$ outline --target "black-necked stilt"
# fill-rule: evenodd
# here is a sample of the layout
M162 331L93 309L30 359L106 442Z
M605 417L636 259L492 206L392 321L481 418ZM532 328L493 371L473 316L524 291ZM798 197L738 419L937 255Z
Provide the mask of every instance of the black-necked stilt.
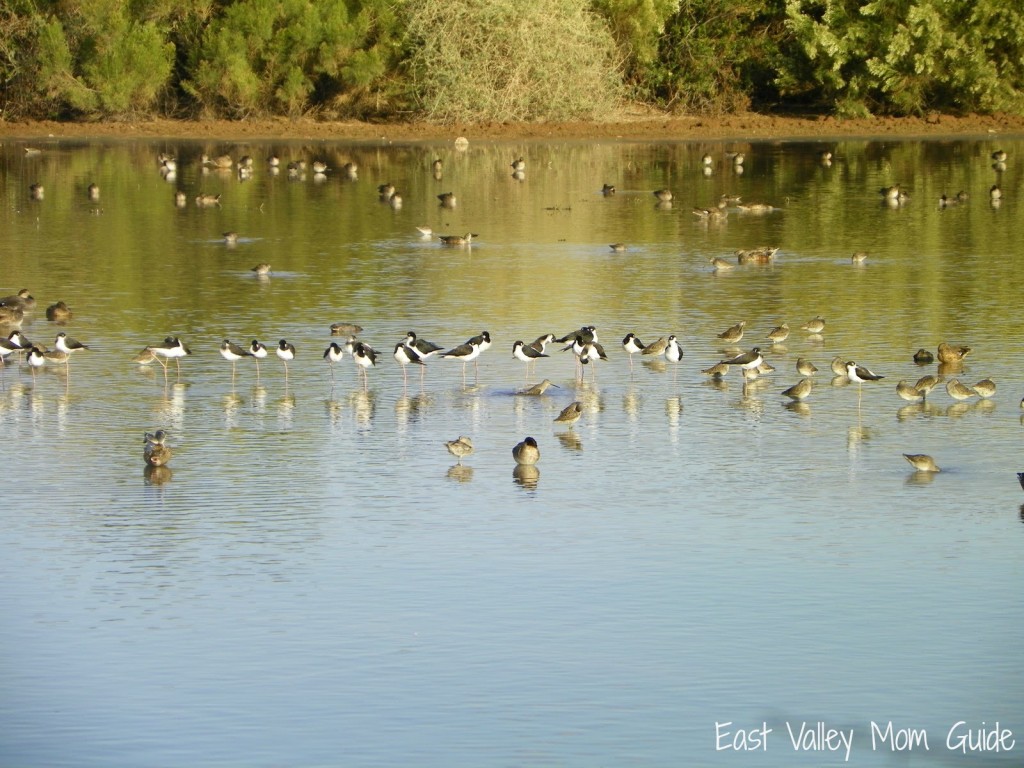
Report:
M344 352L343 348L333 341L325 351L323 355L323 358L328 360L330 368L333 383L334 380L334 364L340 362L344 356Z
M376 365L376 352L369 345L356 341L353 344L352 355L355 362L361 368L364 381L364 391L368 386L368 376L367 369Z
M20 330L13 331L5 338L0 337L0 360L6 361L7 356L15 353L19 354L25 351L32 346L28 340Z
M32 345L29 350L26 359L31 369L34 377L36 369L42 367L46 362L46 358L44 353L38 346Z
M64 361L67 366L71 355L71 354L77 351L89 349L89 347L75 339L70 337L64 332L60 332L56 337L55 342L56 349L65 355Z
M219 348L221 356L232 363L232 381L234 381L236 371L235 367L237 360L247 356L252 356L249 351L240 347L229 340L225 339Z
M548 355L533 348L533 347L526 345L521 339L514 342L512 353L514 357L522 362L526 363L526 374L528 379L529 377L531 363L535 363L538 359L548 357Z
M528 346L541 353L546 353L546 349L548 345L555 341L555 337L553 334L549 333L539 337L529 344Z
M423 360L429 359L433 355L441 353L444 349L443 347L434 343L418 337L414 331L408 331L405 339L404 344L414 349Z
M407 386L407 365L414 364L421 366L421 369L426 369L422 357L415 348L409 346L404 342L400 342L395 345L393 354L394 358L401 366L403 374L403 381Z
M526 164L523 157L519 157L518 159L513 160L510 166L515 172L525 172L526 168Z
M460 360L463 364L463 381L465 384L466 364L471 361L475 363L482 350L479 342L475 342L475 337L465 343L445 352L441 353L441 358Z
M674 380L678 374L678 364L681 360L683 356L683 350L675 335L670 335L668 339L665 355L667 361L674 364Z
M903 454L903 456L914 468L917 472L939 472L941 471L931 456L926 454Z
M153 355L158 358L171 359L175 359L177 369L180 374L180 358L191 354L191 350L177 337L167 336L164 341L157 345L153 345L149 347ZM163 365L166 374L166 363L161 360L161 365Z
M846 362L846 375L852 381L859 384L866 382L881 380L886 377L874 373L867 368L859 365L853 361Z
M729 359L720 361L720 363L732 366L733 365L738 366L745 370L755 369L759 367L764 360L759 347L755 347L749 351Z
M460 465L464 457L472 454L474 449L471 438L467 436L461 436L454 440L446 441L445 445L449 453L456 457Z
M295 358L296 348L285 339L280 339L278 346L275 351L276 355L283 363L287 381L289 373L289 368L288 363Z
M598 340L596 325L587 325L560 338L554 339L554 343L563 344L562 351L566 351L573 348L577 338L579 338L585 343Z
M266 346L255 339L253 339L249 347L249 353L253 356L256 361L257 373L257 382L260 378L260 361L264 359L268 356L268 350Z
M47 320L61 324L69 321L73 318L73 313L64 301L59 301L46 308L46 316Z
M515 461L518 465L532 465L536 464L540 456L539 448L536 440L532 437L526 437L523 441L517 444L512 450L512 454Z
M572 428L581 417L582 413L582 404L578 401L574 401L563 409L557 417L553 421L557 424L562 424Z

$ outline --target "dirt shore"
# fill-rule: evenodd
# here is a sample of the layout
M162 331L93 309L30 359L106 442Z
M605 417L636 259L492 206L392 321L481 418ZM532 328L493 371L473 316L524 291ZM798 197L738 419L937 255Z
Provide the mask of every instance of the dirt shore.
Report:
M994 136L1024 133L1024 116L996 115L933 115L923 118L881 118L842 120L831 117L776 116L752 113L720 117L680 117L641 113L625 114L615 122L529 123L488 123L445 126L418 122L371 123L318 121L310 119L268 119L237 121L209 120L194 121L150 120L115 122L0 122L0 138L115 139L146 138L204 139L238 141L263 139L408 142L451 140L459 136L492 141L573 139L704 140L836 139L847 137L893 137Z

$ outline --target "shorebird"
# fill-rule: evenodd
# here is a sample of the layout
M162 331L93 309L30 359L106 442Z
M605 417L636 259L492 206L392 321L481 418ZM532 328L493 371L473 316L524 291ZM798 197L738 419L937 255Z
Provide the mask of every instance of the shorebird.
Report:
M168 336L162 343L148 347L157 358L174 359L176 363L176 368L180 374L180 358L191 354L191 350L177 337ZM161 360L165 373L166 373L167 364Z
M56 335L55 344L56 349L70 356L74 352L86 349L89 349L89 347L75 339L68 336L65 332L61 332Z
M667 361L674 364L674 379L678 377L678 364L681 360L684 354L681 345L679 344L675 335L670 335L667 341L665 356Z
M735 265L719 257L713 257L710 261L715 271L726 271L734 269Z
M30 199L39 201L43 200L45 196L45 189L43 185L36 183L34 183L29 186Z
M0 337L0 362L5 362L8 356L15 353L20 354L28 348L32 346L22 332L18 330L11 332L7 338Z
M729 359L720 361L720 364L741 366L745 370L757 369L764 361L763 355L758 347L754 347L749 351L741 354Z
M628 250L627 244L620 242L609 244L611 250L616 253L620 253L624 252Z
M532 342L528 346L541 353L545 353L547 346L555 341L555 337L554 334L549 333L538 337Z
M729 365L722 363L717 363L714 365L701 371L702 374L712 377L716 379L720 379L727 375L729 370Z
M537 442L533 437L526 437L523 441L517 444L512 450L513 457L517 465L535 465L539 459L540 454Z
M237 245L239 236L237 232L232 231L228 231L221 234L224 241L227 246L233 246Z
M900 380L897 385L896 390L899 397L908 402L919 402L925 399L925 393L908 383L907 380Z
M657 340L647 345L641 352L641 356L649 356L658 357L665 354L668 344L667 338L663 336L658 338Z
M659 189L654 191L653 194L660 203L670 203L673 199L673 194L670 189L664 188L666 189Z
M214 195L202 193L195 197L195 203L197 207L208 207L219 206L221 195L219 194Z
M344 350L336 342L332 342L327 348L323 355L323 359L328 360L330 367L332 382L335 380L334 371L334 364L341 362L344 356Z
M476 360L481 352L480 344L475 342L471 339L465 343L445 352L441 353L440 357L444 359L451 359L460 360L463 364L463 381L465 384L466 372L466 364L471 361L476 365Z
M851 381L860 384L867 382L880 380L886 377L874 373L867 368L859 365L853 361L846 362L846 374Z
M252 267L250 271L254 273L258 277L263 278L269 276L271 273L271 265L268 263L262 262Z
M851 263L856 264L860 264L864 263L867 259L869 255L866 251L856 251L851 256Z
M992 397L996 392L996 384L992 379L986 378L976 383L973 387L974 391L982 398L985 399Z
M770 330L766 336L773 344L779 344L785 341L790 336L790 328L787 323L782 323L782 324Z
M629 357L630 370L633 371L633 365L632 358L635 353L643 353L645 346L634 333L630 332L624 338L622 342L623 349L628 353Z
M830 369L835 376L847 376L846 365L846 361L840 356L835 356L830 363Z
M902 454L905 459L913 466L916 471L921 472L941 472L940 468L936 465L932 457L926 454Z
M255 339L253 339L249 347L249 352L251 356L253 356L256 362L257 372L257 382L260 378L260 360L265 359L268 355L268 351L266 346Z
M539 383L516 392L517 395L532 396L539 396L544 394L548 388L552 387L559 388L548 379L544 379Z
M797 383L783 391L781 394L796 401L802 401L810 394L813 384L811 378L803 378Z
M471 245L473 239L479 236L473 233L467 233L463 235L440 235L439 238L443 245L450 246L458 246Z
M87 198L90 200L98 200L100 196L100 189L98 185L94 183L90 183L87 188Z
M457 458L459 464L461 465L463 458L473 453L474 448L470 436L461 436L454 440L446 441L445 445L449 453Z
M821 316L817 316L800 327L812 334L821 334L825 327L825 321Z
M557 424L563 424L567 426L571 429L580 418L582 414L582 404L578 401L574 401L563 409L557 417L553 421Z
M232 382L235 378L236 366L236 361L246 356L252 356L249 351L240 347L227 339L224 339L219 349L222 357L232 363Z
M393 355L394 359L401 365L403 376L403 382L407 386L407 365L414 364L421 366L421 370L425 368L422 358L415 348L409 346L404 342L400 342L395 345Z
M526 169L526 165L525 161L523 157L519 157L518 159L513 160L510 166L514 172L524 172Z
M314 160L311 165L314 174L324 174L330 169L326 163L322 161L318 160Z
M526 364L526 370L527 378L529 377L530 367L531 363L535 363L539 358L550 357L546 354L538 351L532 347L527 345L521 340L516 340L513 345L513 356Z
M287 381L289 373L289 368L288 363L294 359L296 352L295 347L284 339L280 339L278 346L275 351L277 356L283 363Z
M914 388L920 392L925 399L927 396L939 382L939 378L931 374L923 376L914 384Z
M796 370L800 375L805 377L814 375L818 372L818 368L812 363L804 358L799 358L796 362Z
M44 353L39 347L33 345L29 348L26 359L34 376L35 376L35 369L42 367L46 362L46 357Z
M946 392L954 399L960 401L968 399L978 394L973 389L961 383L958 379L954 378L946 383Z
M367 388L368 384L368 368L375 366L376 362L376 351L368 345L357 341L353 343L352 355L354 360L361 370L364 383L364 392Z
M444 347L418 337L416 333L412 331L408 331L405 339L404 344L414 349L421 359L425 360L436 354L442 353Z
M733 344L737 343L743 338L746 321L740 321L740 322L728 328L721 333L717 334L717 338L721 339L724 343Z

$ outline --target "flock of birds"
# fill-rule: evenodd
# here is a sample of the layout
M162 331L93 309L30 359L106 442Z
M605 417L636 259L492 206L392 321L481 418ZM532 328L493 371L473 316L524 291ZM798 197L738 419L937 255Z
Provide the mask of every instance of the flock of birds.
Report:
M0 299L0 328L13 328L6 338L0 336L0 364L6 365L9 357L20 356L33 372L47 364L68 365L73 354L90 348L62 331L55 336L53 347L31 342L20 329L23 319L35 308L35 300L26 288ZM577 380L583 380L585 367L605 361L609 359L592 324L558 337L548 332L529 343L517 339L512 346L512 356L526 365L527 378L538 361L549 356L548 346L554 344L575 357ZM487 330L450 349L426 340L411 331L394 346L392 356L402 369L404 385L408 386L408 365L419 366L422 386L428 360L435 357L461 362L464 385L467 366L492 346L491 336ZM331 325L331 336L348 336L344 343L331 342L322 355L335 382L334 367L349 355L358 369L364 391L368 388L368 371L376 366L380 353L357 336L364 329L350 322ZM937 350L940 375L926 374L913 383L901 379L896 386L897 396L910 403L922 403L942 380L942 373L958 371L971 348L941 343ZM738 351L703 370L702 374L719 380L738 367L746 384L774 370L758 345L746 351ZM676 335L664 336L647 345L631 332L621 342L632 372L634 354L648 360L661 358L674 365L676 374L684 353ZM133 360L140 365L160 364L166 377L171 359L180 375L180 360L193 352L178 336L168 336L161 342L146 346ZM232 367L232 382L240 359L253 358L259 379L259 363L270 355L270 348L254 338L246 347L224 338L218 352ZM148 468L164 468L172 456L165 431L145 432L143 458ZM997 385L987 377L970 386L953 377L945 382L946 392L956 401L994 397ZM817 367L801 356L795 364L800 380L780 393L798 404L812 394ZM710 220L727 217L729 205L750 213L764 213L775 209L767 204L744 204L735 196L723 195L716 207L692 209L696 216ZM860 385L886 378L855 362L835 356L829 367L835 376ZM212 157L201 156L202 168L237 172L241 180L250 177L255 163L247 155L236 161L228 155ZM539 460L539 447L534 437L527 437L511 450L518 467L533 467ZM737 264L770 263L778 249L768 247L736 251ZM460 463L475 450L469 435L445 442L446 449ZM931 473L942 471L930 455L903 454L916 472ZM584 413L581 402L573 401L553 421L571 429ZM72 320L74 314L62 300L46 308L46 319L62 325ZM296 359L296 347L282 338L272 351L283 364L287 383L289 363ZM897 207L909 199L908 193L897 184L880 189L884 202ZM742 320L716 336L725 345L735 345L744 337L746 322ZM402 205L401 193L390 183L378 185L379 200L396 208ZM788 323L772 328L765 337L769 345L779 345L791 335ZM161 175L172 181L178 168L175 158L162 154L158 157ZM460 235L438 235L443 245L468 246L478 234L467 233ZM548 378L515 394L541 396L554 384ZM820 315L800 327L819 339L826 326ZM197 207L220 206L220 195L201 193L193 199ZM307 172L306 160L295 160L285 166L289 177L298 178ZM667 188L652 192L661 207L671 206L675 195ZM923 348L913 355L915 364L932 364L937 356ZM527 165L522 156L511 163L513 178L523 179ZM453 209L458 203L454 192L437 194L440 206ZM966 193L940 197L940 208L958 204L966 200ZM317 179L331 170L323 161L315 160L308 165ZM728 153L734 172L743 173L744 154ZM992 152L993 168L1005 170L1006 152ZM350 161L340 169L350 180L358 177L358 167ZM1003 196L999 185L990 188L990 204L998 207ZM733 269L734 264L718 257L711 260L714 270ZM45 192L41 184L30 185L30 198L42 201ZM266 161L271 173L280 173L281 160L274 155ZM251 270L261 277L270 274L271 266L262 262ZM430 165L435 178L442 178L443 163L439 158ZM189 198L180 190L175 193L175 206L186 207ZM90 200L99 200L99 186L90 183L86 191ZM715 160L707 153L701 160L707 176ZM226 232L223 236L228 246L238 242L238 233ZM855 252L850 259L857 264L868 258L866 252ZM831 164L831 152L824 151L818 159L825 165ZM615 195L615 185L604 184L602 195ZM429 227L417 227L423 237L435 236ZM614 252L626 251L624 242L609 245ZM1024 472L1017 477L1024 489Z

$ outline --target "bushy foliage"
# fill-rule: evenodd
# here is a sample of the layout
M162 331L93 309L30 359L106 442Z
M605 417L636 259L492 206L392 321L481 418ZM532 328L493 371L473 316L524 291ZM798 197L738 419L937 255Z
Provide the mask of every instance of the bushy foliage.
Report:
M592 0L592 8L606 21L619 49L626 79L635 86L642 86L647 74L658 58L659 40L665 31L666 22L680 8L680 0Z
M787 0L788 25L799 52L780 68L779 87L787 94L811 94L841 115L860 116L876 112L918 114L930 109L997 110L1020 110L1024 54L1024 12L1020 7L997 0L979 0L973 4L936 0Z
M194 77L184 85L206 108L234 117L271 113L297 114L307 109L314 92L323 100L344 89L365 89L387 72L396 45L387 34L381 35L382 20L393 23L393 13L387 4L378 1L362 4L353 15L344 0L240 0L226 7L223 13L211 21L195 58Z
M743 0L682 0L679 9L668 22L660 44L656 63L651 67L648 82L649 95L670 108L691 113L724 113L741 111L749 107L753 98L767 98L773 78L783 15L781 6L776 2L752 4Z
M431 0L409 0L409 32L413 46L409 70L421 110L429 119L444 122L488 120L505 121L586 119L599 118L617 105L621 81L616 64L616 46L603 21L589 10L585 0L464 0L454 3Z

